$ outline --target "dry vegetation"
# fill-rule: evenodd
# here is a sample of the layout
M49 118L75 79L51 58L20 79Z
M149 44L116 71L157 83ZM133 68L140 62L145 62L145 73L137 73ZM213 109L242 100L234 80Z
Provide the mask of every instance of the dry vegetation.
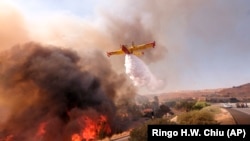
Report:
M235 97L241 100L242 99L248 99L250 96L250 84L246 84L239 86L235 86L231 88L216 89L210 90L189 91L176 92L174 93L169 93L158 95L160 103L161 102L163 102L167 100L180 99L194 99L198 100L201 97L212 97L210 96L219 97ZM236 124L231 114L225 109L220 107L220 106L211 104L213 105L209 106L208 106L202 109L201 111L212 114L214 119L218 124L223 125L232 125ZM118 139L122 137L127 136L129 135L131 130L118 134L116 134L109 138L106 138L102 141L108 141ZM180 110L172 109L176 116L170 121L175 122L177 121L178 114L179 115L184 112ZM132 129L138 127L144 123L146 121L141 120L134 124L134 126L130 128ZM149 100L151 97L151 99L156 95L152 95L148 96Z
M181 99L194 98L198 99L202 97L211 98L211 97L220 98L226 98L235 97L240 100L250 101L250 83L249 83L238 86L234 86L230 88L220 88L216 89L200 90L185 91L173 92L165 93L161 94L158 96L161 101L163 101L171 99Z
M220 112L215 115L215 120L222 125L229 125L236 124L232 116L226 109L220 108Z

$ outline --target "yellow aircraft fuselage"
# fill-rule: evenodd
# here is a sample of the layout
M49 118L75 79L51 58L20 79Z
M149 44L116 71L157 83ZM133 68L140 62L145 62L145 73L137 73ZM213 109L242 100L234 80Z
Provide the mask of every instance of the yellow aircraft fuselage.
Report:
M125 46L127 45L121 45L121 49L119 50L114 51L110 52L107 52L107 56L110 57L112 55L127 54L141 55L145 53L141 52L141 50L149 48L154 48L155 46L155 41L150 43L139 45L135 45L135 47L132 43L132 46L128 47Z

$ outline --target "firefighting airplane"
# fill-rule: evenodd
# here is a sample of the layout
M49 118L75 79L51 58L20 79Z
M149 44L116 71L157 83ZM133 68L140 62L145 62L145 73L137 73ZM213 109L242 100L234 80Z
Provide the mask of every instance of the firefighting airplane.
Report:
M128 54L133 54L139 56L144 54L145 53L139 50L141 50L149 48L153 47L152 48L156 47L155 46L155 41L150 43L138 45L134 45L133 41L132 44L132 46L128 47L126 46L128 45L121 45L121 49L119 50L114 51L110 52L107 52L107 56L110 57L112 55Z

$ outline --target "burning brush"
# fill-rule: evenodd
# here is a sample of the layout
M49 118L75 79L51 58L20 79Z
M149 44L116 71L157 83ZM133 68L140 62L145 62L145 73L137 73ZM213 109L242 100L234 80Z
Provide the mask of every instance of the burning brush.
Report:
M80 61L85 59L97 63L102 63L105 58L99 57L102 61L92 60L88 58L80 57L73 51L52 46L45 46L35 43L28 43L16 46L5 52L0 53L1 60L5 60L0 65L0 112L5 118L0 119L0 137L1 141L71 141L94 140L112 135L117 130L124 130L124 127L116 123L120 121L116 111L117 108L114 102L117 88L122 87L127 87L123 81L117 85L116 79L122 80L119 75L115 75L109 65L95 65L103 68L94 68L108 73L104 78L102 74L93 74L89 70L85 69L85 65L89 67L91 63L87 61ZM107 78L112 76L112 82ZM5 103L1 102L2 101L8 101Z
M98 121L93 121L95 120L88 117L81 117L78 122L79 122L80 126L81 124L83 128L80 133L76 134L78 133L72 135L72 141L82 141L84 139L89 140L93 140L97 138L97 137L101 137L101 138L111 133L111 129L108 123L107 122L107 118L103 115L102 115L96 120Z

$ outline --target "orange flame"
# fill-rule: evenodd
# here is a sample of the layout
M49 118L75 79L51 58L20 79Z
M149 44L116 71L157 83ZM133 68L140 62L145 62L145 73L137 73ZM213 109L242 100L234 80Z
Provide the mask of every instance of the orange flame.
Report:
M106 116L102 115L97 119L99 120L92 119L88 117L84 116L79 119L79 123L80 125L84 125L84 127L81 132L80 134L73 134L71 138L72 140L73 141L82 141L80 140L85 139L87 141L96 139L99 134L100 136L100 133L109 134L111 133L111 130L109 125L108 125Z
M46 132L45 127L47 126L47 122L44 122L40 123L40 124L36 133L35 138L34 136L35 139L33 140L36 140L41 139ZM2 139L0 137L0 141L14 141L14 135L10 134L12 135L9 135ZM73 140L76 141L82 141L80 140Z
M72 141L82 141L82 137L78 134L73 134L72 137Z
M37 137L42 137L46 132L45 128L47 124L47 122L44 122L40 123L38 130L36 134Z
M13 139L14 135L10 135L6 136L4 139L0 139L0 141L13 141Z

